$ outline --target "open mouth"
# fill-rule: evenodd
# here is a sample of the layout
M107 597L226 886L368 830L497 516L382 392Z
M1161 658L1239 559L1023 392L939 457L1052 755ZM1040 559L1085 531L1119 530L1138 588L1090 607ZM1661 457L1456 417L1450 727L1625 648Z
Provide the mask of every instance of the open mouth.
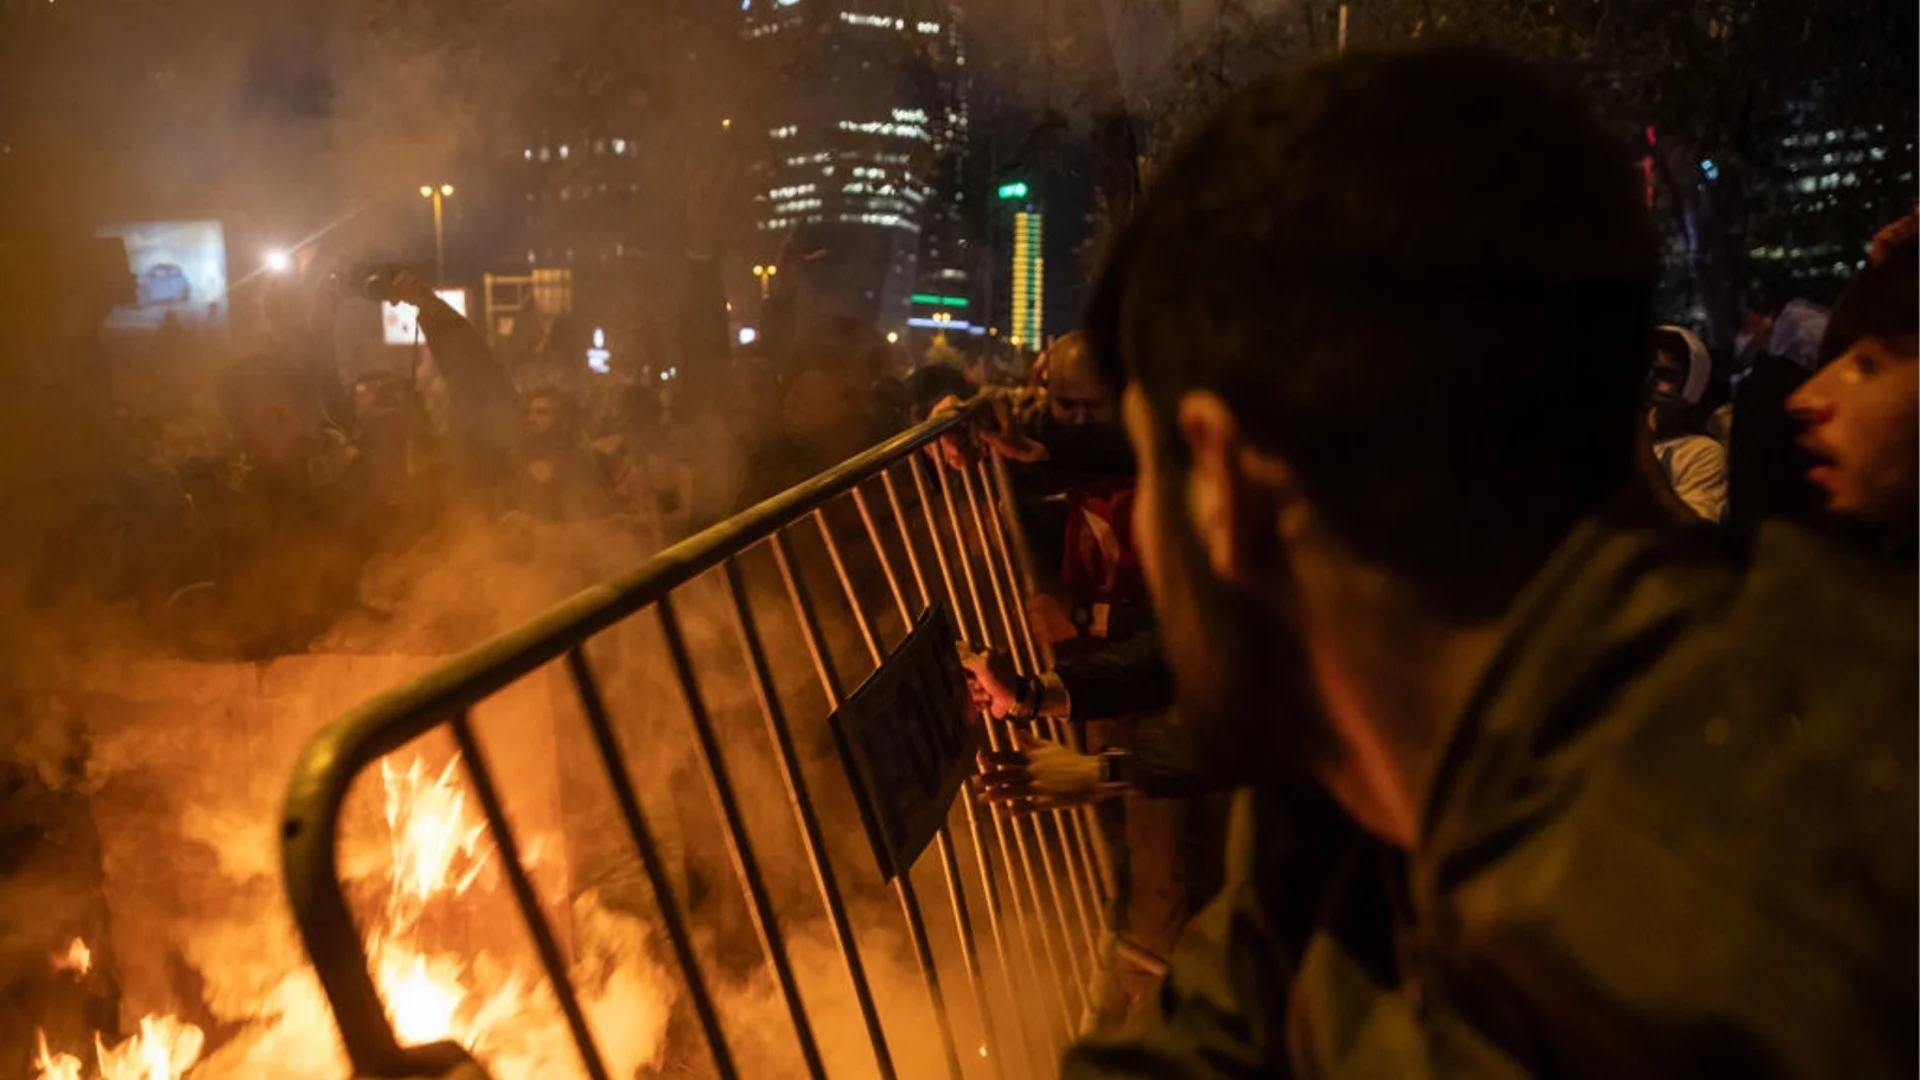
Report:
M1809 435L1805 435L1797 440L1798 444L1813 460L1806 472L1807 479L1814 484L1824 487L1828 487L1837 470L1835 453L1817 439Z

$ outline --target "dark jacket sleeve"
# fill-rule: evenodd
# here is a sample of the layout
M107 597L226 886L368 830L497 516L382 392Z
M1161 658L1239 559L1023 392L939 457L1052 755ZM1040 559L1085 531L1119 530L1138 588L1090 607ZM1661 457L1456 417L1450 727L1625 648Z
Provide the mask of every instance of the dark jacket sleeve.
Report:
M447 389L448 435L455 465L473 480L485 483L500 483L511 474L517 449L520 421L518 401L509 375L492 352L478 329L444 302L435 297L420 309L418 322Z
M1236 798L1228 842L1229 879L1220 894L1191 920L1176 947L1168 975L1147 1010L1122 1032L1093 1035L1069 1049L1062 1064L1060 1080L1223 1080L1284 1075L1284 1003L1292 966L1275 952L1276 944L1266 932L1252 873L1253 842L1250 798L1244 793Z
M1133 749L1133 771L1132 785L1140 794L1155 798L1170 798L1201 795L1217 790L1221 786L1201 771L1190 728L1180 723L1174 712L1160 712L1143 719L1136 727Z
M1072 720L1077 723L1166 708L1173 703L1173 675L1164 655L1161 636L1156 630L1139 633L1099 652L1059 662L1054 671L1065 685L1072 705Z
M1068 1050L1062 1065L1061 1080L1237 1080L1241 1078L1283 1078L1293 1075L1288 1047L1289 1007L1303 956L1327 896L1353 861L1356 833L1329 801L1316 793L1288 795L1242 791L1235 795L1225 843L1226 880L1219 894L1190 921L1174 951L1169 972L1146 1011L1121 1031L1090 1036Z

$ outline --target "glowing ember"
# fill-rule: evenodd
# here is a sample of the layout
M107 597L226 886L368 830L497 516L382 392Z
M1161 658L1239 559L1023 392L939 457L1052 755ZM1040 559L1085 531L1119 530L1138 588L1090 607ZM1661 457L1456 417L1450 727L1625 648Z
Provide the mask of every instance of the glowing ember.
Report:
M92 970L92 957L91 950L82 939L75 937L70 942L65 952L54 956L52 962L55 971L73 971L79 976L86 976Z

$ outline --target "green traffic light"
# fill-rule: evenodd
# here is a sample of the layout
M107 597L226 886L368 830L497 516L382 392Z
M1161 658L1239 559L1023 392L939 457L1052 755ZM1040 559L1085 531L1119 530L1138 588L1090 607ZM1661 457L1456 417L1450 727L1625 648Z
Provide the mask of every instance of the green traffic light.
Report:
M1029 186L1024 182L1011 182L998 186L998 197L1003 200L1014 199L1025 199L1029 193Z

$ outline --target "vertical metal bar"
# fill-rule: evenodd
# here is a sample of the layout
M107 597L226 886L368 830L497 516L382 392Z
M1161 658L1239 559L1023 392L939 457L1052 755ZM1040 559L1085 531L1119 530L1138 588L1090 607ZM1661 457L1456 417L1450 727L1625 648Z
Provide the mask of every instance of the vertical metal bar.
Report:
M1094 818L1094 808L1090 805L1082 805L1068 811L1078 843L1077 848L1093 899L1093 909L1102 935L1111 934L1111 922L1108 915L1108 906L1117 893L1111 858ZM1053 741L1081 753L1086 753L1084 742L1075 735L1070 724L1057 718L1048 718L1047 725Z
M903 634L912 630L913 619L903 590L890 558L885 549L862 489L856 485L851 493L865 530L873 547L899 614L903 621ZM912 556L910 544L907 555Z
M917 961L925 976L939 1016L944 1051L951 1080L962 1080L963 1076L950 1019L946 1010L944 995L939 988L936 963L909 867L900 867L893 880L896 894L909 930Z
M1005 1078L1006 1072L1002 1062L1007 1053L1006 1044L999 1034L985 990L984 976L973 939L974 933L968 907L964 897L964 883L949 828L943 823L936 836L944 879L951 902L957 935L962 943L969 984L981 1025L982 1041L979 1053L988 1059L990 1070L995 1077ZM968 798L964 789L960 798Z
M798 569L798 563L784 532L776 532L771 541L771 546L799 624L830 709L836 709L845 699L844 688L826 650L826 643L815 613L810 592Z
M1005 1052L1005 1044L999 1035L985 991L984 976L980 965L963 883L948 827L944 819L937 835L943 870L970 989L980 1021L983 1040L982 1053L987 1055L994 1075L1005 1076L1001 1059ZM886 577L900 617L907 632L911 631L914 620L867 503L856 485L853 495L866 533ZM841 580L850 603L855 603L850 581L843 573ZM877 668L882 662L882 655L876 650L872 658ZM910 545L910 539L903 530L903 541ZM968 793L963 790L961 798L966 800Z
M1002 508L993 520L1004 532L1002 540L1009 565L1009 581L1019 581L1028 595L1036 591L1032 552L1012 498L1012 487L1003 457L995 453L991 459L991 483L986 486L987 495ZM1080 843L1080 854L1087 864L1085 871L1095 897L1094 908L1104 936L1112 933L1107 907L1118 891L1111 857L1091 805L1083 805L1071 811ZM1020 625L1039 670L1052 670L1054 658L1050 642L1035 637L1029 619ZM1056 742L1084 752L1069 723L1053 717L1049 725Z
M1089 835L1086 814L1056 808L1051 813L1062 844L1062 858L1067 861L1091 963L1096 970L1100 962L1099 940L1109 931L1102 885L1105 878L1099 873L1091 850L1094 842ZM975 504L976 520L984 527L990 520L992 537L1005 575L1006 594L1013 600L1019 599L1019 576L1002 518L1010 509L1005 489L996 492L993 473L987 461L980 462L980 488L990 512L983 518ZM1019 618L1019 635L1025 643L1030 673L1037 675L1045 669L1041 649L1037 646L1029 619ZM1080 749L1073 740L1063 737L1060 721L1049 719L1045 728L1055 741L1074 749ZM969 484L969 503L974 502ZM996 574L995 587L998 594L999 580Z
M698 1020L707 1039L717 1073L726 1080L733 1080L738 1076L715 1009L696 959L692 942L651 831L644 818L599 689L579 645L568 651L568 664L614 795L637 848L642 868L652 889L668 939L686 982Z
M1040 875L1035 872L1026 832L1021 826L1021 817L997 805L992 809L996 827L1012 831L1033 909L1035 933L1052 973L1069 1039L1077 1029L1076 1018L1064 987L1070 986L1085 1007L1085 990L1071 970L1071 955L1068 960L1069 968L1063 969L1054 949L1045 914L1048 906L1040 888ZM985 608L980 595L944 462L937 460L935 467L956 550L980 626L982 642L991 647L992 640ZM999 724L988 717L984 723L990 750L1003 750ZM1047 883L1057 913L1061 911L1057 887L1049 868ZM1035 841L1044 840L1035 827Z
M554 936L520 858L520 854L485 759L471 729L468 715L463 709L450 722L468 778L479 801L512 890L590 1080L609 1080L609 1074L592 1036Z
M882 662L884 654L870 620L861 605L836 542L823 516L816 510L815 518L830 560L872 661L877 666ZM895 588L896 596L902 615L906 615L905 603ZM875 536L871 519L867 518L866 525L870 536Z
M1060 1012L1056 1015L1066 1040L1071 1040L1077 1027L1059 977L1059 969L1043 931L1035 932L1043 911L1024 838L1007 810L997 804L988 805L1002 864L1007 868L1010 905L1019 937L1027 945L1022 951L1034 986L1049 985ZM941 537L924 473L917 458L911 458L909 466L962 640L970 638L969 627ZM991 647L991 635L973 578L944 470L935 463L952 538L967 581L979 635L972 639L984 647ZM970 799L966 810L975 829L976 846L984 847L984 836ZM981 717L991 749L999 750L993 718ZM1032 901L1034 923L1030 923L1021 898L1020 878L1025 871L1025 891ZM1044 952L1055 979L1043 979L1038 954ZM1014 842L1009 845L1008 832L1013 832ZM1013 857L1016 849L1021 857L1017 863Z
M1073 898L1087 942L1087 956L1095 973L1100 963L1100 940L1110 932L1106 915L1106 877L1097 866L1105 860L1094 857L1094 841L1083 808L1053 810L1054 828L1060 832L1060 857L1066 861L1073 888ZM1016 602L1020 596L1020 569L1014 565L1014 553L1006 535L1009 526L1001 519L1013 511L1005 488L995 491L996 460L979 462L979 484L990 512L982 518L975 504L975 522L993 525L993 546L1000 557L1000 569L1006 578L1006 595ZM1020 619L1020 637L1027 647L1027 671L1036 675L1047 670L1029 619ZM1050 718L1043 726L1054 741L1073 750L1080 747L1064 731L1067 725Z
M812 514L833 568L845 594L854 622L871 658L877 667L883 654L871 621L865 612L858 596L852 586L850 577L823 511L817 509Z
M972 797L961 800L988 902L991 929L995 935L1012 1011L1024 1037L1024 1019L1003 933L999 895L988 854L985 828L978 816ZM968 644L973 636L959 597L926 484L917 456L910 456L908 464L949 603L949 611L961 641ZM1032 940L1014 881L1015 865L1011 856L1001 812L996 808L988 811L994 822L1001 863L1007 869L1009 897L1017 929L1023 942ZM1043 982L1032 947L1020 951L1035 987ZM1037 1075L1043 1075L1054 1067L1044 1032L1034 1032L1039 1039L1042 1058ZM904 527L905 518L890 475L883 473L891 502ZM1064 1033L1071 1039L1074 1028L1069 1017ZM927 596L925 581L921 576L921 595Z
M1090 980L1097 970L1099 959L1097 936L1093 931L1083 894L1084 886L1068 843L1064 814L1058 809L1031 815L1036 841L1054 898L1063 941L1063 948L1081 991L1083 1005L1092 1000L1078 970L1072 944L1071 919L1059 885L1060 874L1042 824L1043 820L1052 820L1059 839L1061 861L1065 863L1066 891L1078 916L1087 952L1088 967L1085 979ZM961 469L960 474L966 499L981 546L981 552L992 595L998 608L1016 669L1035 676L1040 673L1024 660L1014 622L1026 623L1025 610L1017 611L1003 586L971 474Z
M932 599L918 554L914 547L906 516L890 471L883 468L881 476L890 507L900 531L902 540L923 607L931 606Z
M992 521L1003 537L1002 547L1009 560L1008 580L1013 591L1030 595L1038 591L1032 552L1012 494L1012 484L1001 456L993 453L982 465L982 496L990 504L999 508ZM1043 670L1050 668L1054 659L1051 642L1034 637L1030 621L1023 623L1024 637L1037 667Z
M837 708L845 699L843 687L833 666L811 599L784 531L776 531L772 538L772 548L803 635L830 707ZM906 919L925 987L940 1031L951 1080L961 1080L962 1073L950 1018L910 877L910 868L903 868L894 877L895 891Z
M893 1080L896 1073L843 900L779 699L776 685L753 616L737 561L731 558L724 563L724 582L731 604L736 632L754 677L754 684L771 742L787 788L788 797L819 890L883 1080Z
M743 819L711 720L708 716L669 595L660 597L655 606L669 652L700 747L711 794L725 826L731 856L750 905L750 911L772 974L785 1000L809 1075L819 1080L825 1076L824 1065L793 974L772 905L746 833Z
M980 545L982 559L989 584L989 590L999 614L1009 651L1018 670L1024 674L1039 674L1028 660L1015 627L1016 622L1024 623L1026 619L1024 610L1015 610L1002 586L986 524L981 512L971 472L959 470L964 495Z
M952 493L946 465L936 459L934 469L957 555L979 630L976 640L982 647L991 648L993 639L968 552L964 533L961 529Z

